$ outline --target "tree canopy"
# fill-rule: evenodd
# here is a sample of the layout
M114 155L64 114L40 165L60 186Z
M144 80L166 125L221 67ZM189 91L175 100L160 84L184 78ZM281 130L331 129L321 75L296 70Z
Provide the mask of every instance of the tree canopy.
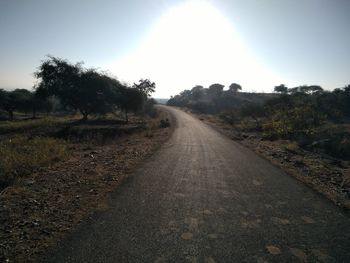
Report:
M35 75L39 79L39 83L36 87L36 92L42 96L57 96L60 100L62 104L75 110L79 110L86 120L90 114L104 114L118 108L125 111L127 120L127 111L137 111L141 109L144 101L148 99L155 90L155 83L147 79L142 79L131 88L114 78L102 73L95 69L87 69L83 68L82 63L73 64L65 60L50 56L44 61L43 61Z
M232 83L231 85L230 83L229 90L229 91L236 92L240 91L238 90L242 90L242 89L241 85L240 85L236 83Z

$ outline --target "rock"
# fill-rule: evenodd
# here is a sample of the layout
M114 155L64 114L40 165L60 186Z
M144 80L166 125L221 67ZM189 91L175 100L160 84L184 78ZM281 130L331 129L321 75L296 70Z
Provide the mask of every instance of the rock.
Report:
M36 182L33 180L32 180L28 179L30 180L25 180L24 183L26 185L32 185Z

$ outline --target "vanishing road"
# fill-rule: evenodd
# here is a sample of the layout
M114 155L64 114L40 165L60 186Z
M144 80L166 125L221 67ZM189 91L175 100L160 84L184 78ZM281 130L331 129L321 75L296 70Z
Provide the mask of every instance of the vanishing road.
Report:
M327 200L257 155L214 130L188 114L173 108L167 108L176 118L177 124L171 139L143 165L133 172L111 197L111 203L108 209L83 222L60 246L57 250L49 255L46 262L102 262L210 262L350 262L350 217Z

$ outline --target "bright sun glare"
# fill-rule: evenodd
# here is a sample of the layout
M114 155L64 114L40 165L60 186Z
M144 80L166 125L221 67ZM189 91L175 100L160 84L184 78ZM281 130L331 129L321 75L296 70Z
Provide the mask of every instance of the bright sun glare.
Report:
M229 21L216 9L210 3L202 1L190 1L173 8L160 18L157 24L141 42L137 48L108 67L119 79L129 82L137 81L140 77L150 78L157 83L157 91L154 97L168 97L176 94L185 89L189 89L198 84L205 86L215 83L220 83L227 85L233 82L240 83L245 91L271 91L273 87L281 82L281 78L275 75L258 62L254 56L248 49Z

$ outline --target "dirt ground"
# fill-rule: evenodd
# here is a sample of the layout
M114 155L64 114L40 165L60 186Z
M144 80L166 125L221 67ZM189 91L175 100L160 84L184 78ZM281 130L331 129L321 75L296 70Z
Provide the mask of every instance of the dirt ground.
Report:
M96 145L89 143L73 143L69 145L72 154L71 158L67 161L57 163L51 167L42 169L9 187L0 192L0 262L35 262L48 248L52 247L76 226L82 219L97 210L108 208L108 194L116 188L130 172L149 156L164 142L169 138L172 131L171 127L162 128L154 125L152 130L138 131L132 134L120 136L104 145Z
M277 141L262 140L261 136L257 133L249 132L239 132L230 125L225 123L216 116L203 114L192 114L204 122L232 139L249 148L282 169L289 174L295 177L332 201L337 205L347 210L350 210L350 167L349 162L310 152L298 147L290 147L292 142L285 140L275 140Z

